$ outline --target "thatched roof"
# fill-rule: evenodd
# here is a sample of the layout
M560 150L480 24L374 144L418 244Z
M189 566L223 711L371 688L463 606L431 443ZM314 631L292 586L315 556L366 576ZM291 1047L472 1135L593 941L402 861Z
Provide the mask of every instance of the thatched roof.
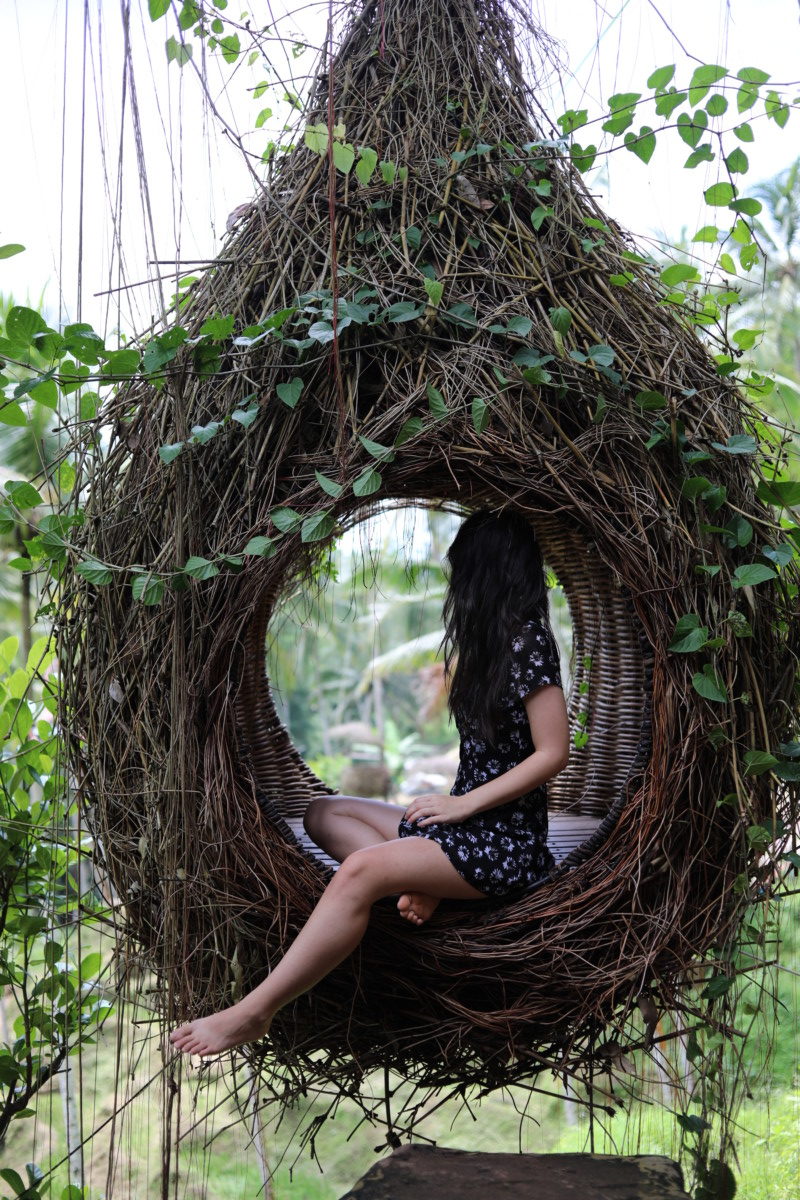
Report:
M550 129L541 124L517 54L521 27L496 0L370 0L350 17L336 60L317 82L306 124L333 129L336 158L322 129L274 162L266 184L179 316L201 343L183 347L149 383L123 388L102 416L115 430L87 501L86 551L103 562L139 570L137 590L155 605L132 600L129 573L102 590L76 580L66 600L62 640L76 769L129 931L159 969L168 1014L206 1011L257 980L305 919L326 881L326 868L296 845L287 823L320 788L277 723L261 663L264 634L275 600L313 562L321 544L382 502L513 505L537 523L574 608L586 610L576 661L593 651L587 746L575 755L573 801L611 815L596 849L532 894L499 908L445 906L425 930L401 928L390 903L379 907L361 951L275 1021L272 1046L291 1063L297 1088L324 1076L356 1091L363 1071L382 1062L419 1081L495 1084L554 1066L579 1074L588 1070L605 1022L615 1016L617 1044L641 1036L629 1018L638 997L665 1007L683 992L686 966L732 930L744 891L760 877L745 829L772 811L769 777L743 773L745 750L774 747L790 726L798 630L788 590L794 568L755 588L734 588L731 573L782 537L772 513L756 497L752 455L728 452L729 438L760 430L736 386L721 375L691 321L625 232L602 212ZM720 643L693 654L669 652L677 621L688 613ZM756 530L751 546L716 530L740 518ZM233 314L236 339L203 324ZM576 731L584 698L575 692L570 705ZM707 666L705 696L691 682Z

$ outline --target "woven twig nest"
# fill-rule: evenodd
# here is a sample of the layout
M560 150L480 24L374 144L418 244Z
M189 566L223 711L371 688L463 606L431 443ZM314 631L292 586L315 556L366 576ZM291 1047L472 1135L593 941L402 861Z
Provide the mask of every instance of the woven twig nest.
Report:
M220 262L195 285L181 317L200 342L150 359L154 382L122 388L100 417L114 433L87 500L84 553L126 571L102 589L77 579L65 597L62 638L75 769L129 933L160 973L169 1018L210 1010L259 980L304 922L327 881L329 869L292 836L303 806L325 787L306 768L275 715L264 670L264 640L273 606L332 537L383 502L512 506L532 519L573 610L576 650L572 724L590 735L551 794L556 806L605 818L598 834L539 888L508 905L443 906L425 929L413 929L380 904L360 951L274 1022L272 1050L292 1065L297 1089L324 1075L355 1092L362 1073L380 1062L421 1083L498 1084L553 1066L580 1074L601 1029L646 996L659 1008L676 1000L688 966L731 931L744 885L757 878L745 828L773 811L768 777L744 774L743 753L774 746L791 724L797 631L788 601L791 568L755 588L734 588L733 571L780 538L780 528L757 496L752 457L717 448L758 429L738 390L721 376L690 322L624 233L599 210L564 153L535 123L508 15L492 0L384 0L353 15L330 75L319 77L308 122L319 127L333 113L340 145L373 148L382 167L346 173L300 137L230 237ZM677 620L689 613L718 643L692 654L669 652ZM757 531L751 546L716 530L744 519ZM231 314L242 344L206 320Z

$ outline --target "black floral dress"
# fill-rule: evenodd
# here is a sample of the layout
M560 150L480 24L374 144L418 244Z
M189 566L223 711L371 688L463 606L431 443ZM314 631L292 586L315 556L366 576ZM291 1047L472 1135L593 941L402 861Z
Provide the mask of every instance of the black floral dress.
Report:
M548 829L546 785L542 785L521 797L475 815L460 823L436 823L420 828L401 819L398 836L423 836L438 842L460 875L471 885L487 895L497 897L527 890L545 876L555 863L546 843ZM460 736L460 764L451 795L462 795L511 769L535 751L523 699L538 688L550 684L561 686L558 650L550 631L536 620L530 620L513 639L511 665L507 689L493 742L489 744L478 736L474 722L462 715L456 718Z

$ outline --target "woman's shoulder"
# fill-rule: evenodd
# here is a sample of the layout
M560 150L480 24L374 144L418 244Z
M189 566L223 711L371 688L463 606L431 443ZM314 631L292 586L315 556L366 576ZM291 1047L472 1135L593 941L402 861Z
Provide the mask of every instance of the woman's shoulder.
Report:
M512 652L519 652L538 644L549 645L553 635L548 625L539 618L533 617L522 623L514 632L511 639Z

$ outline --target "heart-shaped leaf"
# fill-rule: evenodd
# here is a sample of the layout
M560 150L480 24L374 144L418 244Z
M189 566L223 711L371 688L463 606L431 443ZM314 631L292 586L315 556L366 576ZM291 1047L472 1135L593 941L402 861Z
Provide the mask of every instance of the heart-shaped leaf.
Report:
M643 126L637 135L630 131L625 133L624 145L646 164L650 161L656 147L656 136L652 128L648 126Z
M276 392L280 400L292 410L297 404L303 391L304 384L302 379L298 377L294 377L290 381L281 383L276 386Z

